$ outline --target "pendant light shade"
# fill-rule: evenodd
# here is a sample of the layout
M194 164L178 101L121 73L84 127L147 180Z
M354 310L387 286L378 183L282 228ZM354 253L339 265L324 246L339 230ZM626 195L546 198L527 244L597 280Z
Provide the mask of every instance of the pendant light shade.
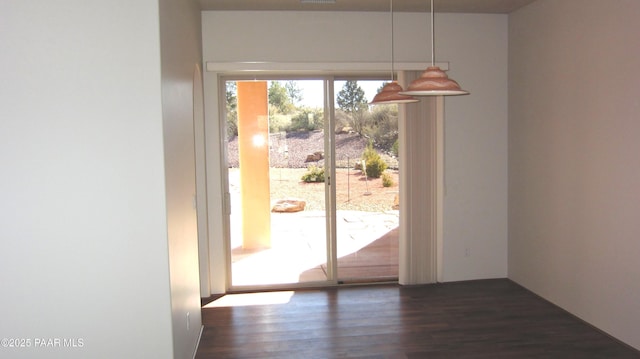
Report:
M377 104L399 104L417 102L420 100L408 95L400 94L404 90L394 79L394 39L393 32L394 28L393 23L393 0L390 0L391 28L391 82L385 84L378 94L376 94L370 104L376 105Z
M459 84L454 80L449 78L445 72L435 65L435 53L434 49L435 37L434 15L433 0L431 0L431 51L432 57L431 65L423 72L419 78L411 82L406 91L401 93L405 95L416 96L439 96L462 95L470 94L468 91L462 90Z
M418 102L419 100L411 96L400 94L403 90L401 86L396 81L392 81L384 85L384 86L378 94L377 93L370 104L390 104L411 103Z
M414 80L403 93L403 94L415 96L426 96L449 95L462 95L469 94L469 92L462 90L459 84L455 81L449 78L446 73L437 66L429 66L421 75L418 79Z

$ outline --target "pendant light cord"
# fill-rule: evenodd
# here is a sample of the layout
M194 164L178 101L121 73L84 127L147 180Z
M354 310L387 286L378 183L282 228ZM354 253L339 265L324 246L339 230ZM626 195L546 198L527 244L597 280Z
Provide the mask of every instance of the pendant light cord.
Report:
M431 0L431 48L432 62L432 66L435 66L435 52L434 48L435 36L434 15L434 11L433 0Z
M394 57L394 26L393 5L393 0L390 0L390 6L391 28L391 81L393 82L395 78Z

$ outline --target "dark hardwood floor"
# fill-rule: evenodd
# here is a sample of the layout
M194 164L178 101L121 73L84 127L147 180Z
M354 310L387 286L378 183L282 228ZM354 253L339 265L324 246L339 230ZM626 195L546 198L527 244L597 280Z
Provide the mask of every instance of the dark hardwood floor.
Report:
M438 284L412 287L402 287L395 285L382 285L295 291L285 304L254 305L203 308L204 330L196 358L459 358L640 358L639 352L617 341L507 279Z

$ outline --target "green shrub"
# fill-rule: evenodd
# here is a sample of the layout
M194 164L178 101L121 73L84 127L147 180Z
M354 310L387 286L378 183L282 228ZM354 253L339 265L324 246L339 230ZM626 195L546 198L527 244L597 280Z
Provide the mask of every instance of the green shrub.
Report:
M380 157L376 150L373 147L373 142L369 141L362 155L362 159L366 161L368 161L373 158L378 157Z
M308 172L305 173L301 178L301 180L307 183L324 182L325 180L325 174L324 167L318 167L314 165L312 165L308 167Z
M387 167L387 164L382 159L378 157L379 158L371 160L367 162L366 163L366 173L369 178L379 178L384 171Z
M397 105L384 105L380 106L375 106L372 112L370 112L370 120L364 130L364 134L373 141L375 148L383 152L389 153L392 152L392 146L398 138L398 120Z
M290 115L275 114L269 117L269 132L271 133L282 132L287 130L291 125L292 120Z
M394 182L392 177L388 172L384 172L383 174L382 172L382 183L383 187L389 187L393 186Z
M363 160L365 160L366 169L366 173L367 177L372 178L379 178L386 169L387 168L387 164L373 147L371 141L366 148L362 156Z
M396 139L392 146L391 153L392 151L393 156L398 157L399 151L399 144L398 139Z
M290 125L288 129L290 131L312 131L317 130L323 128L324 124L323 114L321 109L315 109L304 107L296 115L291 118Z

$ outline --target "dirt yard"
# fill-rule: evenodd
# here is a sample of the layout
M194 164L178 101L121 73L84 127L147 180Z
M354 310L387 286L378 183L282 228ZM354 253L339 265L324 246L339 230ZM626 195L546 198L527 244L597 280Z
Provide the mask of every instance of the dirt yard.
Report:
M336 181L331 180L336 186L336 205L338 210L354 210L376 212L392 210L395 196L399 193L397 170L386 170L392 176L394 183L391 187L383 187L381 178L366 181L362 171L353 169L336 169ZM273 168L271 172L271 197L273 201L292 197L306 200L306 210L316 210L324 208L324 183L306 183L300 180L302 176L307 170L305 169Z
M381 178L365 180L362 171L354 169L355 163L360 160L368 140L353 133L349 134L336 134L335 142L336 150L336 179L332 179L332 184L336 184L337 210L354 210L374 212L379 212L391 210L394 204L394 198L399 193L398 166L398 160L386 154L381 153L382 158L386 161L389 167L386 171L392 176L394 184L390 187L383 187ZM307 172L308 165L324 166L324 161L310 162L306 161L307 156L324 149L324 136L322 131L305 132L270 135L271 197L273 203L278 199L295 198L305 199L306 203L306 210L318 210L324 208L324 183L306 183L301 180L302 175ZM231 191L239 191L237 180L239 163L237 138L232 138L228 144L228 160Z

